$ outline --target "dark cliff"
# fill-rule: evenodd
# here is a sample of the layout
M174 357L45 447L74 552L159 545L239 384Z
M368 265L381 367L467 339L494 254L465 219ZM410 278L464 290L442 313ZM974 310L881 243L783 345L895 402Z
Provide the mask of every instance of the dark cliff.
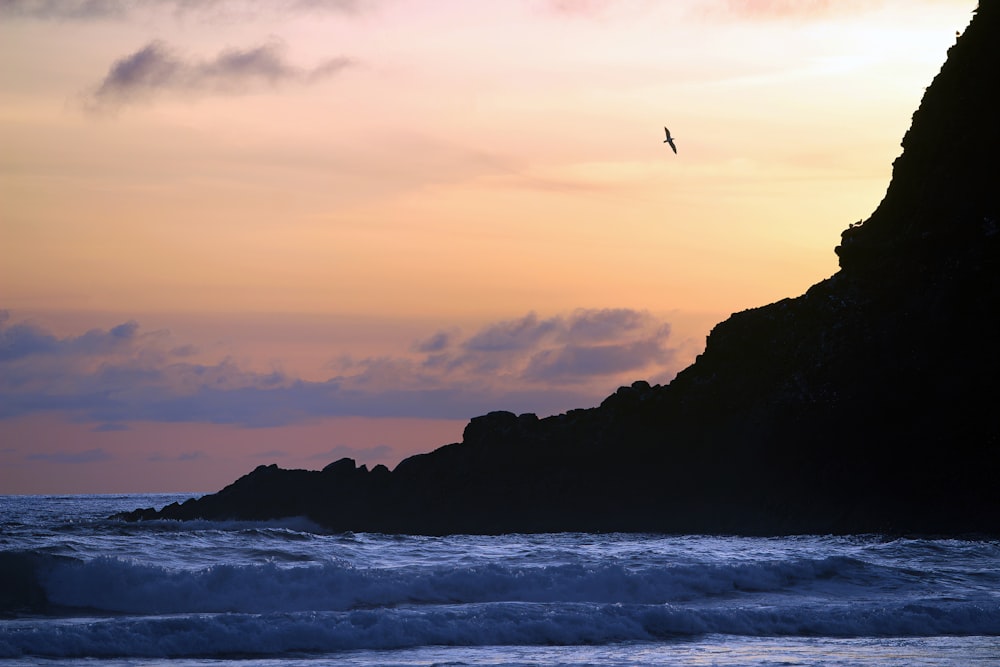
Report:
M392 472L380 466L370 471L344 459L319 472L261 467L216 494L161 510L135 510L128 518L271 518L302 514L334 530L432 533L534 531L650 531L761 534L869 532L1000 535L1000 410L997 405L1000 370L1000 127L995 102L1000 80L1000 2L983 3L924 96L904 139L885 198L869 219L846 230L837 249L841 270L798 297L739 313L714 328L703 354L666 387L638 382L611 395L599 406L543 419L500 412L472 419L461 441L403 461Z

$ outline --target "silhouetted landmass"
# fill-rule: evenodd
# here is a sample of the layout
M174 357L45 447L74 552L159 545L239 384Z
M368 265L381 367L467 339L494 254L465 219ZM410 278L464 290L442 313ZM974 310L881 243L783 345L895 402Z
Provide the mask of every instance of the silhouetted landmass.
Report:
M261 466L218 493L157 510L135 510L128 519L267 519L301 514L332 530L441 534L555 531L649 531L751 534L854 533L1000 534L1000 172L1000 116L996 102L1000 81L1000 3L983 3L927 92L905 136L886 195L869 219L846 230L837 249L841 269L800 296L735 314L712 330L704 353L667 386L625 386L596 407L545 418L496 412L471 420L461 442L406 459L391 471L380 465L370 470L345 458L318 472Z

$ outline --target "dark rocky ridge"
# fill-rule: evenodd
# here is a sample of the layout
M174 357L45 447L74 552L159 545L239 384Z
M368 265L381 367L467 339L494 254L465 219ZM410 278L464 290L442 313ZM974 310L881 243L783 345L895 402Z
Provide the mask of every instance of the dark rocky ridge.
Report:
M738 313L713 328L703 354L665 387L638 382L609 396L600 406L546 418L497 412L471 420L461 441L403 461L391 472L381 465L370 471L346 458L320 471L286 470L263 465L216 494L157 510L135 510L127 518L220 518L265 519L302 514L333 530L426 533L568 531L650 531L754 534L843 533L1000 534L1000 390L1000 127L996 104L1000 67L1000 2L982 3L915 113L885 197L869 219L846 230L837 249L841 270L798 297Z

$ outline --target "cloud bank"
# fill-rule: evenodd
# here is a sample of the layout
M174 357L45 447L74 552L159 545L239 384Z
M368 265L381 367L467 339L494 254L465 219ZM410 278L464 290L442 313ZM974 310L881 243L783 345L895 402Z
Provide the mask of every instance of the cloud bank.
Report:
M242 368L233 359L200 360L198 347L175 340L168 331L145 332L136 321L63 338L29 322L11 322L8 314L0 310L0 420L47 412L65 412L102 430L115 430L135 421L237 424L246 427L280 426L319 417L342 416L465 419L496 409L551 414L595 404L619 386L641 378L665 382L678 370L675 350L669 346L670 326L645 312L627 309L585 310L542 319L532 312L520 318L492 323L465 337L456 329L434 333L400 354L354 359L341 357L326 381L308 381L277 371L263 373Z
M114 109L168 92L196 95L224 94L231 95L250 92L265 86L275 87L284 83L310 84L329 78L354 64L349 58L342 57L330 59L312 68L301 68L287 62L282 42L275 41L245 49L225 49L213 58L199 60L181 56L162 41L154 40L134 53L120 59L112 65L104 79L85 95L85 106L93 110Z

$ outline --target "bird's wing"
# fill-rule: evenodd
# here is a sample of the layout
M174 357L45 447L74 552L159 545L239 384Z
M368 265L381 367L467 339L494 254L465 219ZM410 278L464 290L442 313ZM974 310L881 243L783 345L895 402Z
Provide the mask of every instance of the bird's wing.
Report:
M669 142L670 138L670 134L669 130L665 127L664 127L666 138Z

